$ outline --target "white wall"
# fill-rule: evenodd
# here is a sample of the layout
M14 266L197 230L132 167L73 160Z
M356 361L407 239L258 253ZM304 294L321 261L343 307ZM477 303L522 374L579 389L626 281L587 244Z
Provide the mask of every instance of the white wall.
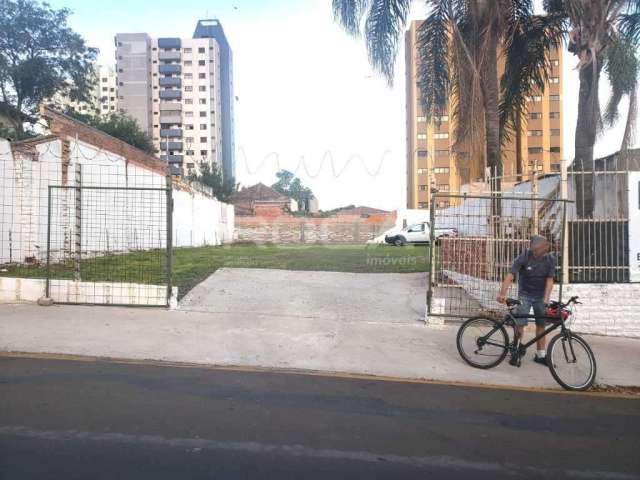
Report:
M570 328L576 332L616 336L623 336L640 338L640 283L621 283L617 284L571 284L563 286L563 301L567 300L573 296L579 296L582 304L575 307L575 313ZM499 282L484 281L479 282L477 278L451 271L445 271L446 275L463 289L468 294L480 303L483 309L500 312L505 308L493 300L493 295L488 296L491 300L487 300L487 291L494 290L497 296L500 286ZM557 284L551 297L558 299L558 288ZM510 296L516 296L515 290Z
M54 139L37 146L37 158L21 154L12 155L8 142L0 140L0 263L23 262L30 256L41 262L46 261L48 202L49 185L62 185L61 141ZM83 255L166 247L166 192L157 190L97 190L84 188L80 202L81 224L81 242ZM233 207L183 186L173 188L174 203L173 222L174 246L216 245L232 241L234 224ZM82 186L166 188L165 175L131 164L127 165L123 157L97 149L87 144L72 141L66 186L76 186L76 165L80 165ZM51 216L52 220L51 245L54 260L63 253L75 250L76 232L76 189L56 189L52 190Z

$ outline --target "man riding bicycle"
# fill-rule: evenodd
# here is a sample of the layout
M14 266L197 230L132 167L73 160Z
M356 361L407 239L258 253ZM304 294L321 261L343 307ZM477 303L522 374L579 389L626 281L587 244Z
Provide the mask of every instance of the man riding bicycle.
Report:
M536 319L536 336L544 332L545 318L545 307L549 302L554 283L554 278L557 262L555 256L549 253L549 243L547 239L538 235L531 236L529 249L516 258L509 272L504 279L497 298L498 303L505 303L508 291L516 276L518 280L518 299L521 303L514 312L519 339L523 339L524 329L528 322L528 318L516 318L529 315L532 308ZM546 349L546 340L544 336L537 341L537 350L534 362L547 366ZM513 366L518 364L518 355L513 355L510 362Z

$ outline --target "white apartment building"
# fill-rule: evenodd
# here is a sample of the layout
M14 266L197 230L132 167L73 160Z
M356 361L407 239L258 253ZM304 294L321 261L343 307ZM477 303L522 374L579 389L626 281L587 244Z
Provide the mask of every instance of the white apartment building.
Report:
M52 99L52 103L62 110L69 107L82 114L93 115L97 114L105 116L111 113L115 113L118 109L117 84L116 73L113 67L105 65L96 65L92 74L95 82L88 102L79 102L70 100L67 96L57 95Z
M117 83L118 99L120 108L136 118L141 127L149 132L159 153L160 158L168 162L174 174L187 175L195 171L202 161L221 166L225 175L235 176L233 153L233 111L231 53L218 20L204 20L199 22L193 38L151 38L146 33L116 34Z

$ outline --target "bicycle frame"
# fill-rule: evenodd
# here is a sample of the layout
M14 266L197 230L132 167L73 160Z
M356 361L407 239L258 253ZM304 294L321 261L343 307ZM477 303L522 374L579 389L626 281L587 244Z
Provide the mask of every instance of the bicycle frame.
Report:
M541 334L537 335L527 343L519 345L522 348L527 348L535 343L539 340L558 328L560 328L563 333L567 332L568 330L562 317L553 317L547 316L537 317L534 315L514 315L510 310L504 320L498 322L497 326L484 336L478 339L478 344L482 343L485 344L493 344L489 341L487 341L500 327L504 326L506 319L510 318L514 320L517 318L538 319L542 318L546 320L550 320L554 323L550 327L546 328ZM516 328L515 333L517 340L518 332Z

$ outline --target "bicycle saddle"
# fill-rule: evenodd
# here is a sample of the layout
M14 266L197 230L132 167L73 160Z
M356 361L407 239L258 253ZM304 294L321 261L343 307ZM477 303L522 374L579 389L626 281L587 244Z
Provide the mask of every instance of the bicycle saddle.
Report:
M511 298L507 298L506 301L505 300L507 306L510 307L521 304L521 301L516 299Z

